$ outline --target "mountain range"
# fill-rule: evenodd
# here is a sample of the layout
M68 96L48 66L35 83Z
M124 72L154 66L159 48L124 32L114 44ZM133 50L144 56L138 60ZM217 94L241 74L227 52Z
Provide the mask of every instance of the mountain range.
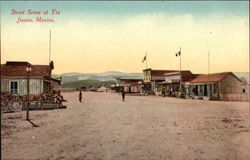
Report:
M247 72L234 72L232 73L238 77L238 78L243 79L241 78L245 79L249 84L250 82L250 74Z

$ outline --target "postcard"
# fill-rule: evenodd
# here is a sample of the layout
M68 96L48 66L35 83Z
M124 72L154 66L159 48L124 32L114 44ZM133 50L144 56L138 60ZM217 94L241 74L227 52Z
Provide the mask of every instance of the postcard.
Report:
M1 33L1 159L8 160L191 160L250 160L250 130L249 126L250 120L249 43L249 1L88 1L0 1L1 11L0 15Z

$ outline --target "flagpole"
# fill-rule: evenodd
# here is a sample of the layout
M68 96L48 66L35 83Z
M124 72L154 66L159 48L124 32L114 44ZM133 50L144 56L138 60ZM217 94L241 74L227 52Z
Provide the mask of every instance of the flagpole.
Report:
M208 52L208 75L209 79L208 83L209 89L209 96L208 94L210 100L210 94L211 90L210 85L210 52Z
M51 61L51 29L50 31L49 44L49 65Z
M181 94L181 84L182 80L181 73L181 54L182 56L181 51L181 46L180 49L180 68L179 72L180 78L180 90L179 88Z
M208 97L210 101L211 95L211 91L212 87L210 83L210 46L209 44L208 58L208 76L209 80L208 81L208 88L209 92ZM211 33L213 32L210 32L209 41L210 42Z

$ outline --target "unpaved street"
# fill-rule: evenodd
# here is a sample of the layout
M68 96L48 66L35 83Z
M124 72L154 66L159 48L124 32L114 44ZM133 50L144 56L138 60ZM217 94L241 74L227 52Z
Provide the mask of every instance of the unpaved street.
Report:
M63 109L40 111L30 111L30 117L33 123L40 126L35 128L25 120L26 112L12 113L7 113L2 115L1 127L2 145L2 159L22 159L61 160L65 159L70 160L181 160L246 160L250 159L249 102L226 102L169 98L165 97L147 96L126 96L126 101L122 102L121 94L112 93L83 92L83 103L78 103L78 92L62 93L68 101L65 105L67 105L67 109Z

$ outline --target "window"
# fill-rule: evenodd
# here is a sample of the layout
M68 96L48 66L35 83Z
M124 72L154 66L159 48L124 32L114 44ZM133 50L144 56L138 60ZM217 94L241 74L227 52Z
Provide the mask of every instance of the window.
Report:
M200 87L200 94L203 94L203 85L198 86Z
M245 93L245 88L243 88L242 91L242 93Z
M242 93L246 93L246 91L245 86L242 86Z
M18 82L16 81L11 81L10 84L10 93L15 94L19 93L18 92Z

